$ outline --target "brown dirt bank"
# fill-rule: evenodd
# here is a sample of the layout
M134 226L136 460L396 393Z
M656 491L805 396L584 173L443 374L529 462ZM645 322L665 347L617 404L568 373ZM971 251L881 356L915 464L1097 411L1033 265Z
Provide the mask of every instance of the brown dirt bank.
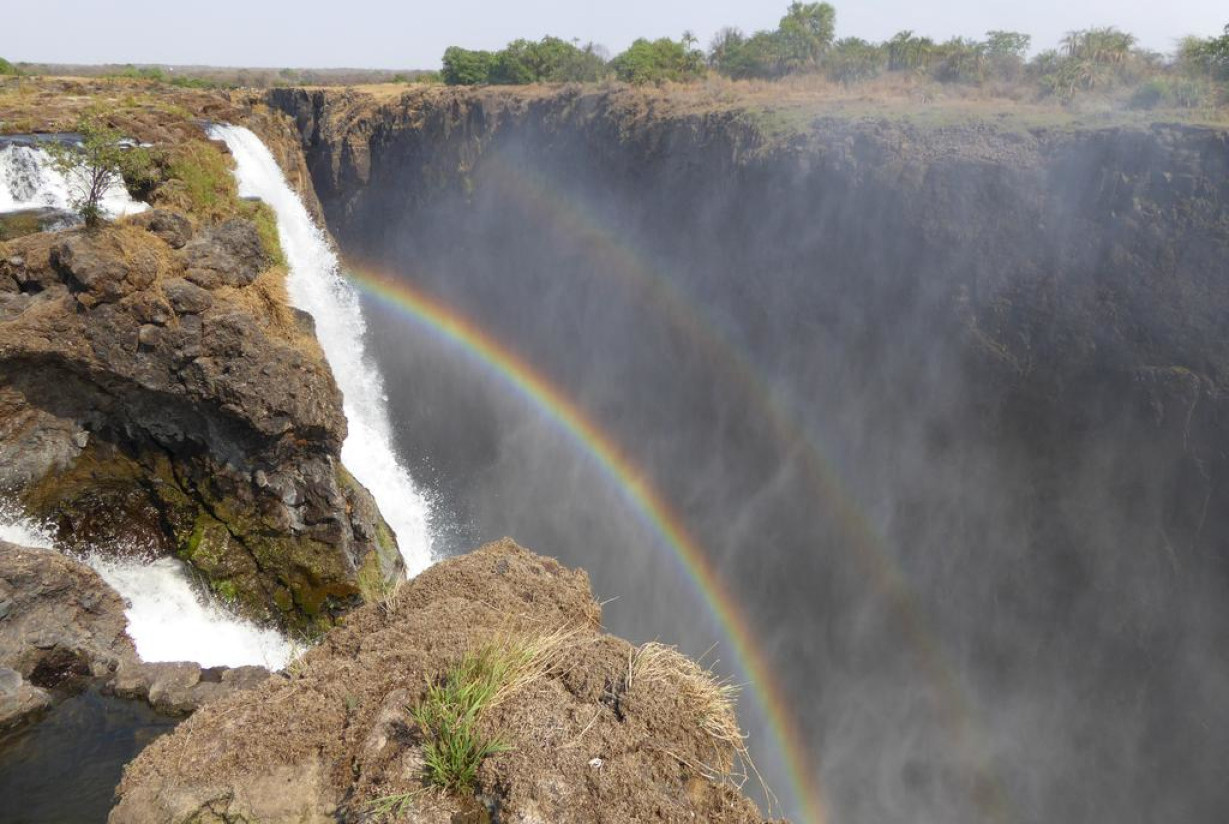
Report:
M272 680L244 699L225 699L198 712L173 734L154 743L127 767L110 823L213 821L378 821L371 802L390 795L412 793L402 821L591 822L675 821L760 822L763 816L718 772L734 760L734 750L704 730L712 725L677 671L652 679L636 661L636 647L600 632L600 609L592 599L586 574L533 554L506 539L433 567L405 586L390 606L369 605L355 612L290 670L291 677ZM423 734L406 710L421 699L427 685L480 645L561 630L573 633L552 658L549 669L481 716L480 729L512 748L487 758L479 769L477 795L471 798L423 788Z

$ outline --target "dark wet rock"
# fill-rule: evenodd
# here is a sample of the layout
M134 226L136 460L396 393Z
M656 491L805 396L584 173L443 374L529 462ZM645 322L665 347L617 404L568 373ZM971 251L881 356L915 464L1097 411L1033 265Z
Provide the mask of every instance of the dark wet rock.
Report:
M206 230L183 247L181 254L186 270L185 278L202 287L212 289L222 286L245 286L251 283L268 263L255 223L242 219L233 219Z
M253 224L232 221L199 232L178 254L155 232L124 224L23 238L0 249L0 275L18 288L0 293L0 488L14 494L32 515L51 522L66 547L178 554L249 615L303 628L324 626L358 600L358 571L370 563L394 578L403 574L400 556L368 493L344 472L338 458L346 430L341 397L317 343L288 308L277 306L253 279L267 263ZM185 266L219 275L204 281L231 289L210 292L185 277Z
M236 691L253 689L270 676L265 667L217 667L206 670L192 662L142 663L126 632L125 601L90 568L53 550L23 547L0 542L0 678L0 731L35 716L57 698L93 683L120 697L143 700L166 715L185 715L205 704Z
M54 551L30 548L0 542L0 598L7 603L7 614L0 622L0 667L11 669L41 688L57 688L74 679L110 673L125 660L135 660L135 649L125 632L124 601L93 570Z

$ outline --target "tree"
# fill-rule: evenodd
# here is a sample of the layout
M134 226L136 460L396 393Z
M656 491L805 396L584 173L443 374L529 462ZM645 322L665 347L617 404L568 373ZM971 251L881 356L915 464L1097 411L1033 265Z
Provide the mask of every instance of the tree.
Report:
M652 41L642 38L637 40L624 52L615 57L610 64L618 79L635 84L656 83L694 79L702 75L704 71L704 58L699 51L687 48L684 43L665 38Z
M886 63L885 49L860 38L842 38L835 43L825 59L828 72L832 78L846 85L874 78L880 74Z
M445 50L441 75L444 82L449 85L476 85L489 83L495 55L488 51L478 51L452 46Z
M919 69L925 67L928 63L935 47L934 42L928 38L914 35L912 31L906 30L898 33L887 42L888 60L888 67L890 71L902 71Z
M1178 56L1180 65L1189 73L1207 74L1216 79L1229 81L1229 25L1226 25L1222 36L1209 38L1187 37L1180 44Z
M0 76L17 74L17 69L8 61L0 56Z
M805 3L796 0L788 8L786 14L780 21L778 29L787 70L792 71L817 67L821 58L834 41L836 9L827 2Z
M121 134L92 118L85 118L78 123L77 129L81 136L80 143L48 143L47 149L52 158L54 168L66 177L70 187L71 204L89 227L97 226L103 218L101 200L112 187L123 184L126 174L135 177L145 174L151 162L148 152L143 148L125 145L121 140Z
M986 48L984 43L961 37L955 37L938 46L935 51L938 61L934 69L934 77L943 82L956 82L977 83L983 79L986 62Z
M991 71L999 77L1010 80L1017 78L1023 71L1025 57L1031 42L1031 36L1017 32L997 30L987 31L984 43L985 55Z
M719 31L710 47L709 62L721 74L737 79L777 77L784 73L780 35L776 32L760 31L748 38L737 28L727 28Z

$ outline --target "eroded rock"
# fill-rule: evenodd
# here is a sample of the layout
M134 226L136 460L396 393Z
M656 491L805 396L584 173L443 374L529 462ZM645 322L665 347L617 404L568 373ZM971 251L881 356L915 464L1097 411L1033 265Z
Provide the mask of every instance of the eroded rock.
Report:
M600 632L600 609L593 600L585 573L529 552L506 540L438 564L406 584L387 607L372 605L359 609L306 655L292 676L273 678L246 694L229 696L203 708L170 735L155 742L127 767L110 824L161 824L223 820L277 822L369 821L371 802L387 795L414 793L400 820L415 822L484 821L532 822L653 820L758 823L764 820L751 802L700 765L729 763L733 754L697 723L703 710L668 680L629 681L629 665L636 648ZM542 673L482 716L481 729L511 748L482 762L476 793L449 794L423 791L423 735L406 710L422 698L425 687L482 644L510 645L562 629L567 633ZM617 713L610 695L620 697Z
M357 573L367 563L391 578L404 574L396 543L365 490L343 471L338 458L347 429L339 392L310 328L279 302L275 272L264 273L268 262L254 224L240 219L194 232L183 217L167 211L134 223L24 237L0 249L0 276L17 288L0 292L0 489L15 495L32 515L51 522L65 547L178 554L209 578L213 586L254 617L271 617L298 628L321 627L358 600Z

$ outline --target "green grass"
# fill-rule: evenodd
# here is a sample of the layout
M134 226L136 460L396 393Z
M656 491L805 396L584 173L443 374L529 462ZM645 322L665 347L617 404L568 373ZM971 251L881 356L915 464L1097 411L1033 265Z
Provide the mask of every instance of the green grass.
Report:
M516 656L493 645L486 645L476 652L470 653L440 681L429 685L426 696L411 711L411 716L427 738L423 748L427 781L431 784L455 792L472 791L477 780L477 771L485 757L511 749L499 737L485 735L477 729L480 716L494 704L516 668Z
M512 695L545 677L559 666L561 653L578 638L579 630L564 627L550 633L523 635L501 635L466 654L456 665L428 685L424 696L408 713L423 735L424 777L427 787L374 799L369 806L371 812L382 815L404 815L416 795L432 787L459 794L472 793L476 788L479 768L487 757L513 749L500 734L481 729L484 716Z

